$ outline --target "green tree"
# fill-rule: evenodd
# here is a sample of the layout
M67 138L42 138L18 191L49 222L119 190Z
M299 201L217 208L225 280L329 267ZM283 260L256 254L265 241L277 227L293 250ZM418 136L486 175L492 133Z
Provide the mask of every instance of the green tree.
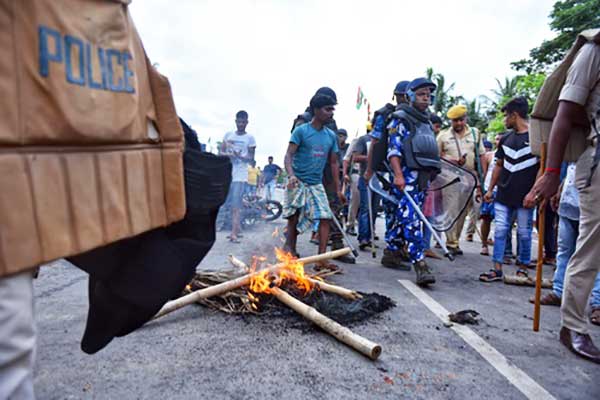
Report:
M516 89L518 94L527 98L529 102L531 109L543 84L546 77L545 73L532 73L518 76L517 79Z
M492 89L492 93L495 95L498 100L506 99L507 101L517 95L518 77L516 76L512 78L505 77L503 84L499 79L495 78L498 86L496 89Z
M490 120L490 116L485 108L489 107L489 99L484 96L479 96L479 97L470 101L466 101L467 112L467 116L469 125L477 128L481 133L486 132Z
M446 87L447 82L445 76L440 73L435 73L432 68L427 68L426 73L427 78L436 84L435 99L432 106L434 114L445 115L448 108L455 104L457 98L451 95L451 93L455 86L455 82Z
M577 34L586 29L597 28L600 26L600 0L565 0L556 2L550 15L551 20L550 24L550 28L557 33L556 38L549 40L544 40L539 47L534 48L530 52L529 58L511 63L514 69L528 73L537 72L543 72L555 63L561 60L576 38Z

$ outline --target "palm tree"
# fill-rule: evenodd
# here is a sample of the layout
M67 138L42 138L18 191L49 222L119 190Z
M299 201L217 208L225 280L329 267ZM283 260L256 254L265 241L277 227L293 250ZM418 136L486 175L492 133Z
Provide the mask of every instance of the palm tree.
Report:
M518 77L516 76L512 78L505 77L503 84L500 80L496 78L497 85L498 85L497 89L493 89L492 92L497 98L496 102L499 103L506 99L511 99L517 95L518 87L517 85L518 81Z
M434 94L435 96L435 100L433 105L433 109L434 113L439 114L445 114L445 113L449 107L456 103L460 96L456 98L449 93L455 88L455 82L446 87L446 80L444 75L440 73L435 73L433 68L426 68L426 78L434 82L437 86Z

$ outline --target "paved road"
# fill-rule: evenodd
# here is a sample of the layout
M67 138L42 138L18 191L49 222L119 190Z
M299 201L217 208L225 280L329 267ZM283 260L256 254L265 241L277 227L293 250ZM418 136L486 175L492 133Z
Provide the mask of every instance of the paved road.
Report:
M558 399L600 399L600 366L575 358L558 342L559 312L558 308L543 308L540 333L532 333L533 307L526 301L534 289L505 285L501 283L485 284L477 282L477 275L489 267L490 260L478 255L478 243L464 245L466 254L455 262L434 262L438 283L415 297L399 280L414 280L414 273L384 269L366 253L362 253L358 264L345 267L346 274L332 278L336 283L365 292L377 292L393 298L399 305L377 318L354 327L354 331L383 345L383 353L378 361L372 362L319 331L293 328L276 319L229 316L197 306L188 307L151 324L124 338L117 339L97 355L89 356L78 350L87 312L87 275L63 262L43 270L35 284L39 347L35 382L39 399L144 399L157 398L180 399L303 399L307 398L332 399L527 399L523 393L548 393ZM232 253L244 258L253 253L270 254L277 241L269 234L282 222L266 225L261 231L247 232L243 244L229 245L221 232L214 249L201 264L201 268L226 268L226 255ZM448 310L477 309L484 321L471 329L483 340L484 352L491 346L499 352L491 364L454 330L446 327L424 303L427 298ZM493 366L507 358L508 373L521 373L512 383ZM299 250L302 255L314 254L316 248L303 236ZM593 326L591 334L600 345L600 328Z

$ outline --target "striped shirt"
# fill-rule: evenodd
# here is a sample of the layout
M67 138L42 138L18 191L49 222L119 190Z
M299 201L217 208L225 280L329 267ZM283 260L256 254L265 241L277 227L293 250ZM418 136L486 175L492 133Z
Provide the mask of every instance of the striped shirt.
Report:
M528 132L522 133L511 132L503 137L500 141L496 154L496 158L503 161L503 166L499 180L496 200L505 205L514 208L521 208L524 198L534 185L539 167L539 161L537 157L531 153Z

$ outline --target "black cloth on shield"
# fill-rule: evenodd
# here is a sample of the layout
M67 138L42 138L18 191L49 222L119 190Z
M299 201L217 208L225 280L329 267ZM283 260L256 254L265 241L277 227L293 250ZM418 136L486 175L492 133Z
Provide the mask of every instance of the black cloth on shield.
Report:
M218 209L225 201L231 180L231 163L228 157L222 157L196 150L187 141L184 156L184 172L187 210L184 219L164 228L159 228L87 252L67 259L74 265L89 273L89 308L86 326L81 345L82 351L92 354L104 348L113 338L129 334L151 319L167 301L178 296L194 275L196 267L215 242L215 225Z

